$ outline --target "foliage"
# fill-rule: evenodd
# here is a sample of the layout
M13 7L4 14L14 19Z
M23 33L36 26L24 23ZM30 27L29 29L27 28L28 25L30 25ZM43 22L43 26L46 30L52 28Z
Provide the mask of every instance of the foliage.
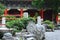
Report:
M44 1L46 2L45 6L46 4L48 8L52 8L53 9L56 14L59 10L58 10L60 6L60 0L51 0L53 1L50 0L46 1L48 0Z
M39 13L35 13L35 16L34 17L40 16L39 15Z
M54 28L54 24L50 24L48 25L52 30Z
M31 17L27 18L23 18L25 17L14 20L7 22L6 25L8 28L13 28L14 30L12 31L18 32L16 31L20 31L25 28L26 28L27 24L28 26L28 22L29 20L33 20Z
M58 3L59 5L59 0L51 0L53 1L50 0L46 1L48 0L44 1L46 2L48 7L53 8L55 8L59 6Z
M32 6L38 8L38 9L43 8L44 2L44 0L33 0L32 2Z
M47 20L45 21L44 22L44 23L49 24L52 22L48 20Z
M0 3L0 15L3 15L4 11L6 7Z
M13 20L6 23L7 27L10 28L14 28L16 30L21 30L24 26L22 22L21 23L20 19L15 19L17 20Z
M7 23L8 21L12 21L13 19L17 19L15 18L17 17L13 16L7 15L9 16L6 16L7 21L6 19Z
M49 0L33 0L32 5L32 6L37 8L40 9L44 7L46 9L50 8L54 10L54 11L57 16L57 12L60 12L60 0L51 0L53 1Z
M35 22L36 24L37 22L37 17L40 15L37 13L35 13L35 16L33 18Z
M46 24L48 24L48 25L52 30L54 27L54 25L51 21L47 20L43 22Z

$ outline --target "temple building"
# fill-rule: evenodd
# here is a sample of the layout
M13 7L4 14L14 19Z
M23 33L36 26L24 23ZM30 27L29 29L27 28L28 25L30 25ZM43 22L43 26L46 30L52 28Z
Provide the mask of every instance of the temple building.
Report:
M38 12L38 10L36 8L32 7L32 0L21 0L23 1L19 0L4 0L6 1L2 0L4 1L0 0L1 3L6 6L6 9L4 15L11 15L20 16L21 17L22 16L24 12L29 12L27 13L31 14L31 16L35 14L34 13Z
M47 5L47 2L45 3L44 8L43 10L39 10L35 7L32 7L32 0L0 0L0 4L1 3L6 6L6 9L4 13L5 16L10 15L17 16L18 17L22 17L24 12L28 12L28 14L32 17L36 14L34 13L38 13L41 17L43 20L47 20L54 21L56 22L58 18L56 14L55 16L53 9L49 8L46 9Z

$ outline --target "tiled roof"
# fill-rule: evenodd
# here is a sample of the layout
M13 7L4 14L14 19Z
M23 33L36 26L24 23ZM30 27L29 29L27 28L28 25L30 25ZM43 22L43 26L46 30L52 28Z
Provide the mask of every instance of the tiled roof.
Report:
M33 1L31 0L0 0L1 1Z

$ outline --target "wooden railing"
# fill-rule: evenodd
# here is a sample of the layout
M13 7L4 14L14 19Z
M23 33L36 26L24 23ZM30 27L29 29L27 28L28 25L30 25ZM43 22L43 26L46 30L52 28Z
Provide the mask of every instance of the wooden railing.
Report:
M19 19L17 18L8 18L8 16L16 16L14 17L19 16L20 19L21 18L20 15L8 15L6 16L0 16L0 20L2 20L2 17L6 17L6 20L12 20Z
M20 18L9 18L6 16L0 16L0 22L1 20L0 27L5 25L7 24L2 24L2 17L7 17L5 18L6 22L8 20L15 20ZM21 16L19 15L14 15L15 16ZM14 16L12 15L10 15L10 16Z
M19 18L17 18L6 18L6 20L15 20ZM1 18L0 20L2 20Z

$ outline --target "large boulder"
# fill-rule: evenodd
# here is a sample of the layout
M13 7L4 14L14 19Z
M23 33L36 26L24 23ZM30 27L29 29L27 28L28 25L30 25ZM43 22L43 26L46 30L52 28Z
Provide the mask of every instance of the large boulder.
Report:
M4 33L3 38L2 36L2 40L14 40L14 39L11 33Z

